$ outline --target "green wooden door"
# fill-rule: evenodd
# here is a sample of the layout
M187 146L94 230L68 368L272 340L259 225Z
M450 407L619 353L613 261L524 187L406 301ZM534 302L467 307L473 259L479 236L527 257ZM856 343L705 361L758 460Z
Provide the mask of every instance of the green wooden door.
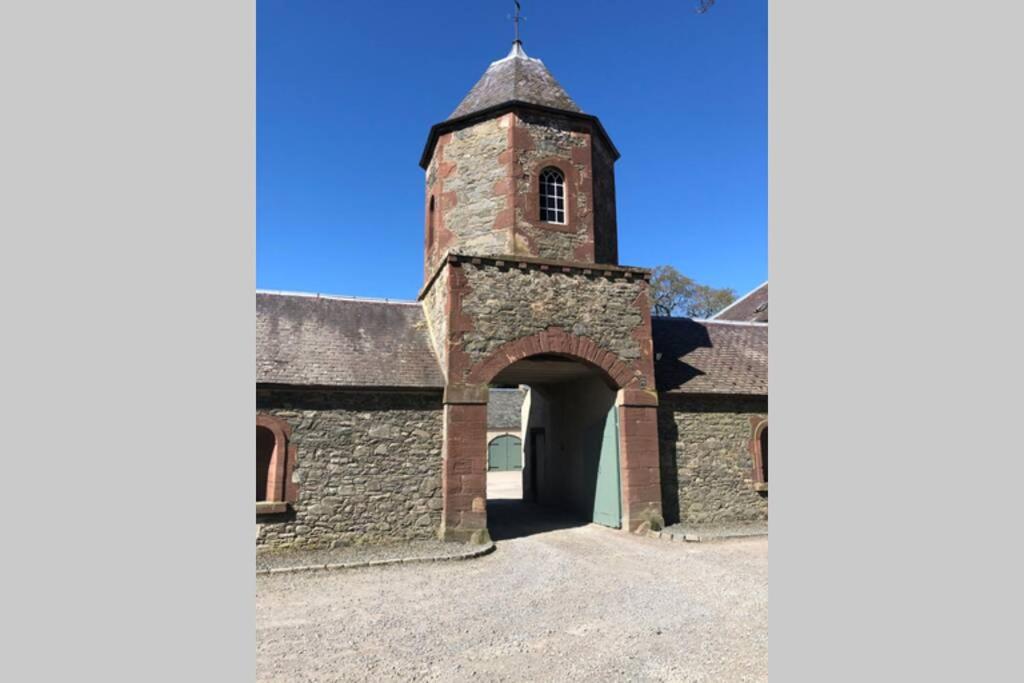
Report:
M618 414L617 407L613 405L605 421L597 467L593 514L593 522L618 529L621 525L621 511L618 434Z
M518 437L503 435L496 438L490 442L488 449L488 469L494 471L500 471L517 470L522 468L521 457L521 441Z
M511 470L522 470L522 441L517 437L511 436L513 437L509 437L508 448L508 465Z

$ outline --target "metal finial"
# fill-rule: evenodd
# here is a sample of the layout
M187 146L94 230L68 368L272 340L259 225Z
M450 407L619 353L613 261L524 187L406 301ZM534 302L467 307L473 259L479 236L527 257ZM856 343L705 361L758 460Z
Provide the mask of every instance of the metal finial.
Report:
M514 18L515 30L515 43L521 44L519 29L520 20L520 16L521 6L519 0L514 0L516 10Z

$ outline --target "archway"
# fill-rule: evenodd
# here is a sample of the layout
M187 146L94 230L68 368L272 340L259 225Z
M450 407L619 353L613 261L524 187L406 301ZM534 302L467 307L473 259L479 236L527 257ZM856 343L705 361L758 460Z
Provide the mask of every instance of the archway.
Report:
M446 540L484 542L490 537L487 492L487 413L488 391L491 386L530 386L532 394L559 406L551 425L525 431L524 498L551 511L560 508L579 522L590 523L602 502L609 501L606 524L634 532L646 522L662 524L657 424L657 400L649 354L628 363L590 339L573 335L555 327L498 347L489 356L460 372L461 381L447 384L444 397L443 510L440 536ZM543 464L531 461L542 447L547 452L567 453L566 458L545 472ZM586 454L600 452L604 443L617 452L617 467ZM554 429L561 428L562 436L557 438Z
M492 387L528 387L522 410L523 466L519 474L494 465L499 456L493 447L488 449L487 491L488 526L492 539L501 540L593 522L614 528L621 528L621 488L618 423L616 400L618 390L613 381L598 368L568 357L551 354L539 354L510 364L493 378ZM518 499L507 496L509 474L520 478L522 495Z

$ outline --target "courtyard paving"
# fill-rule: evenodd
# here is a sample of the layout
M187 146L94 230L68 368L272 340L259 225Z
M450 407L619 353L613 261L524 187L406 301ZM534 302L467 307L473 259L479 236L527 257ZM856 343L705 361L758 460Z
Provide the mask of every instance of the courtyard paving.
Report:
M501 499L522 499L522 481L523 473L519 470L515 471L491 471L487 473L487 494L488 500Z
M462 562L401 565L257 577L257 679L267 681L304 680L549 681L606 680L693 681L767 681L767 630L768 538L740 539L711 544L667 543L561 517L515 500L494 500L489 507L497 550L488 556Z

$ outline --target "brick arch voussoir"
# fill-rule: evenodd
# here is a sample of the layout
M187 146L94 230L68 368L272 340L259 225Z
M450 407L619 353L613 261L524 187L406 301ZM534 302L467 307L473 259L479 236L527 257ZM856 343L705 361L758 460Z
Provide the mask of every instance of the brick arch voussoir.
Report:
M563 356L603 371L606 378L617 389L625 388L633 376L631 369L620 361L615 354L603 348L589 337L574 335L561 328L553 327L538 333L503 344L484 360L477 364L470 373L469 380L474 383L488 384L503 370L518 361L541 354L551 354Z

